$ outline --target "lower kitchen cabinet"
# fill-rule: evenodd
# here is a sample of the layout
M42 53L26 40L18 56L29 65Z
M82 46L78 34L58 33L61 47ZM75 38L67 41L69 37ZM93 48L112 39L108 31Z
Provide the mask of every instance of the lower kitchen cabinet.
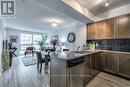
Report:
M85 57L85 64L84 77L84 84L85 86L92 77L91 74L90 61L90 55L86 56Z
M101 68L101 56L100 55L102 54L98 53L96 53L91 55L85 56L85 70L84 74L85 72L84 81L84 85L86 85L89 81L90 80L94 77L95 77L95 76L99 71Z
M97 72L96 67L95 63L96 65L96 61L95 54L92 55L90 55L90 63L91 75L94 76L95 76Z
M117 69L117 53L109 52L104 52L102 58L103 66L103 70L106 71L113 73L116 73Z
M96 53L90 56L90 65L91 71L91 75L94 76L100 71L101 67L101 60L100 53Z
M85 56L85 65L84 69L85 67L84 76L85 74L84 79L84 85L85 85L101 70L112 73L116 75L122 76L127 78L130 79L130 54L122 53L115 52L111 52L107 51L108 52L97 53Z
M95 69L99 71L102 69L102 63L101 59L102 57L102 53L96 53L95 56L95 62L96 60L95 65Z
M128 54L118 53L117 56L117 73L122 76L129 78L130 78L130 54Z

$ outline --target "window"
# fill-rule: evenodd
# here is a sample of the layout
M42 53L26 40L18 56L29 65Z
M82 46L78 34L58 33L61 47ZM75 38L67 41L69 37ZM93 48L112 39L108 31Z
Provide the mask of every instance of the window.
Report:
M38 41L42 39L42 36L40 35L33 35L33 44L38 44L37 40Z
M42 39L42 35L40 34L20 34L20 47L21 51L20 49L20 54L24 54L25 51L27 47L35 47L36 51L37 50L40 48L38 44L38 41Z
M30 34L21 34L20 37L20 44L32 44L32 35Z

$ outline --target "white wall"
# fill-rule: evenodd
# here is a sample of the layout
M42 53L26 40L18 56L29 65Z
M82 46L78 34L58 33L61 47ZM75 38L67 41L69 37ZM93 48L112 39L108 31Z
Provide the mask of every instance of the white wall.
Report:
M47 32L48 37L48 41L49 43L51 39L51 35L52 36L58 35L59 37L59 41L62 42L66 42L64 43L67 49L68 48L71 50L76 50L77 48L77 46L81 46L86 43L86 24L80 23L81 22L77 22L72 24L71 24L67 26L65 26L61 29L57 30L54 30L48 33ZM15 45L18 49L16 53L18 56L20 52L20 33L24 32L25 33L34 33L36 32L31 32L18 30L9 28L7 28L7 37L9 41L9 36L14 36L12 35L18 36L18 43L17 44L13 44L14 47ZM76 36L76 40L74 44L73 42L73 44L68 42L67 39L67 37L70 32L74 32Z
M59 42L64 42L65 47L71 50L76 50L77 48L77 46L81 46L86 43L86 25L82 23L78 23L80 22L76 23L75 23L68 26L64 27L61 29L52 31L51 34L52 36L57 35L58 35L59 39ZM75 43L70 43L67 41L67 37L70 32L71 32L75 33L76 37L76 39Z
M4 38L5 40L6 36L6 29L5 29L3 21L0 19L0 73L1 75L2 68L1 64L2 54L1 56L2 52L2 43Z
M15 53L18 57L20 53L20 34L23 33L28 33L33 34L31 33L36 34L41 34L45 32L35 32L31 31L33 32L29 31L17 30L15 29L7 28L7 38L9 42L9 36L18 36L18 42L16 43L11 44L16 47L17 47L17 51Z
M9 36L18 36L18 42L17 43L13 43L13 46L16 46L18 48L16 52L14 53L17 55L19 55L20 49L20 43L19 45L20 41L20 31L12 29L7 28L7 38L9 42Z

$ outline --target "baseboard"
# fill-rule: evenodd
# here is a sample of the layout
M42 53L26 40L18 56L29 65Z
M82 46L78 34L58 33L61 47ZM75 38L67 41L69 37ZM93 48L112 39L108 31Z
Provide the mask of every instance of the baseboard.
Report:
M116 76L120 78L127 79L125 80L130 80L130 78L128 77L123 76L110 72L102 70L101 71L115 76Z

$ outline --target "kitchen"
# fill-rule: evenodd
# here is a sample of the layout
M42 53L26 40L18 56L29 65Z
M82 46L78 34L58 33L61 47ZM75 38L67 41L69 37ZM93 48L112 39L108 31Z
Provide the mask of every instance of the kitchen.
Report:
M8 16L13 18L7 19L8 15L0 19L0 38L1 36L0 43L0 87L130 87L130 8L130 0L19 0L16 2L13 0L16 5L13 16ZM8 42L12 44L12 47L18 48L12 52L15 56L5 55L11 52L8 47ZM2 3L3 0L0 3Z
M56 56L52 56L51 69L51 73L50 71L51 77L51 87L58 87L56 86L63 87L88 87L90 86L86 86L90 81L90 84L93 78L95 79L97 75L99 72L103 72L122 78L129 80L130 80L130 52L129 54L130 48L129 44L130 40L130 18L130 14L125 14L127 15L123 15L104 20L93 23L88 24L86 25L87 27L86 32L87 30L86 38L87 36L87 43L91 43L94 42L94 45L95 49L93 50L89 50L85 51L83 50L70 53L63 53L53 54ZM117 87L121 87L123 86L118 84ZM123 87L129 87L130 85L126 85ZM94 84L96 85L103 84L99 82L99 84ZM115 87L114 85L111 87ZM100 86L96 86L94 87L98 87ZM54 76L56 75L57 77Z

